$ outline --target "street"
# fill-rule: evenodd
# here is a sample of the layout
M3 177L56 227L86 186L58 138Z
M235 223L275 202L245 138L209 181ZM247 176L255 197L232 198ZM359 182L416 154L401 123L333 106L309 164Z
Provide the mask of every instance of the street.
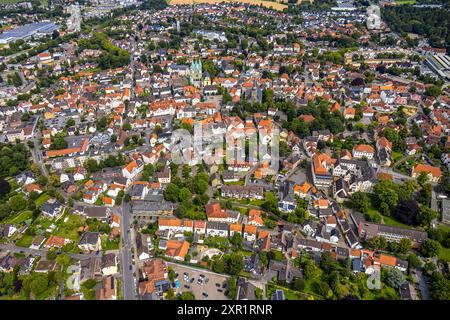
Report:
M133 247L129 231L130 227L130 219L131 209L129 203L124 203L121 208L122 217L121 222L121 231L123 242L122 247L120 251L121 260L122 281L123 300L136 300L137 291L136 290L135 280L133 272L133 267L129 268L132 266L132 253Z

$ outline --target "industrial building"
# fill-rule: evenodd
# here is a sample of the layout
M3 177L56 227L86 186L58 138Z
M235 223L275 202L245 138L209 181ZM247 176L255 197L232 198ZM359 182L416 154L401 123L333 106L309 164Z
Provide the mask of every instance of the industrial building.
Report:
M0 44L5 44L19 40L26 40L32 37L41 37L47 35L51 35L54 31L59 29L60 27L50 22L39 22L37 23L33 23L22 26L5 32L0 35Z

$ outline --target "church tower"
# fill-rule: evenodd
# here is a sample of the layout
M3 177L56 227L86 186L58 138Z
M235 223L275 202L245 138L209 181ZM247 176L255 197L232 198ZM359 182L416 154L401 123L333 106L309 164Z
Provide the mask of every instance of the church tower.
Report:
M190 67L190 84L197 88L200 88L202 83L202 64L200 60L196 61L197 60L193 60Z

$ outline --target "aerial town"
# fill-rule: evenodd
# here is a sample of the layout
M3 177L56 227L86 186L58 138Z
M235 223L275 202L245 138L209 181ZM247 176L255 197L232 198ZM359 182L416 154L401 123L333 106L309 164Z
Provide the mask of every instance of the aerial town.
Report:
M450 27L450 3L446 0L321 0L307 1L211 0L0 0L0 300L450 300Z

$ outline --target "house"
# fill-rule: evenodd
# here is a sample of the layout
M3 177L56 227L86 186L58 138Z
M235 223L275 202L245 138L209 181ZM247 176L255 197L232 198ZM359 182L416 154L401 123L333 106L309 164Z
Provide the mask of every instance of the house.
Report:
M113 275L118 273L118 267L117 258L116 254L112 253L107 253L109 254L104 254L101 259L101 263L102 273L105 276Z
M38 250L42 245L45 241L47 239L43 236L41 235L37 235L33 240L29 248L31 249Z
M428 165L421 164L417 164L414 168L413 166L412 174L412 178L416 178L423 172L426 174L429 181L434 183L438 183L442 176L441 168Z
M190 246L190 242L184 241L168 240L166 246L166 251L165 256L172 259L180 261L184 261L187 254Z
M39 273L43 273L56 272L60 270L61 268L59 264L58 264L56 260L43 260L41 259L36 265L34 269L34 272Z
M239 277L237 281L237 295L236 300L257 300L256 297L255 293L256 287L245 278L241 277Z
M228 237L229 227L230 229L229 224L223 222L213 221L207 221L206 226L206 235L210 237L216 237L214 236L221 237Z
M291 260L285 260L281 261L271 260L269 266L269 270L273 271L277 273L277 277L278 283L287 283L287 284L291 283L294 279L303 277L302 271L298 268L294 266L294 262Z
M256 240L257 231L257 227L253 225L251 225L245 224L244 226L243 237L246 241L253 242Z
M7 254L7 255L1 258L0 259L0 271L8 273L13 271L14 267L20 264L20 259L15 257L10 254Z
M133 180L139 173L141 173L144 167L142 163L135 160L133 160L122 169L122 173L123 177Z
M47 240L44 245L44 248L49 249L54 247L59 248L61 248L65 245L71 242L70 240L62 237L51 235Z
M104 278L103 279L101 288L96 291L96 299L99 300L117 300L117 290L116 279L112 276L111 275Z
M385 138L386 137L382 137L377 140L376 146L377 148L377 154L380 165L385 166L390 166L391 164L391 158L390 160L392 149L392 143Z
M43 214L49 217L53 217L52 218L56 217L60 213L62 209L62 205L61 204L58 200L54 199L50 199L43 203L40 208Z
M370 145L364 144L357 144L353 149L353 153L352 153L354 158L358 158L360 159L364 157L368 159L369 160L373 159L375 152L374 148Z
M156 174L156 178L157 178L159 183L163 184L167 184L171 182L171 171L169 167L167 166L165 166L162 172L157 172Z
M259 210L254 209L250 209L248 215L247 224L249 225L258 226L260 227L264 225L264 222L261 216L261 211Z
M101 250L101 241L100 234L97 232L84 232L81 236L78 246L80 249L86 252L92 252Z
M17 232L17 228L13 225L9 224L5 224L4 226L3 224L2 236L8 238L15 234Z
M236 223L239 219L239 214L234 214L230 213L226 210L221 209L220 203L218 202L214 202L216 203L212 203L205 205L205 209L208 221L217 222L221 222Z
M156 300L158 295L162 295L163 292L167 291L170 286L170 281L168 278L168 272L167 263L162 259L158 258L156 259L152 259L145 262L142 268L142 274L144 279L145 280L139 283L139 293L143 299L149 299Z
M149 245L151 243L151 239L149 235L144 234L140 233L136 233L136 245L137 255L139 259L139 260L144 261L150 258L150 254Z

